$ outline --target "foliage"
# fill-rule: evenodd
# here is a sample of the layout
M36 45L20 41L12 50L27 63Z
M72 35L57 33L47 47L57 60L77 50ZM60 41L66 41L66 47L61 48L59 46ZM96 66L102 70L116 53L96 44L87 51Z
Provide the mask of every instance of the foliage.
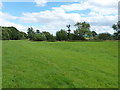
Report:
M79 35L85 37L83 38L88 37L90 38L92 35L92 33L90 31L90 24L85 22L80 23L82 22L78 22L74 25L76 28L76 32L75 33Z
M35 34L34 38L31 40L36 41L45 41L46 40L46 36L42 33L37 33L39 34Z
M30 40L35 40L36 36L35 38L35 33L32 27L30 28L28 28L28 33L27 31L28 37Z
M97 33L94 31L92 31L92 36L95 37L97 36Z
M27 34L23 32L21 32L14 27L0 27L0 28L2 31L2 37L0 34L0 39L2 38L4 40L14 40L27 39L35 41L58 41L56 40L60 41L79 40L99 40L97 39L102 40L112 40L110 39L120 40L120 20L118 23L113 25L112 27L115 31L116 32L112 35L111 35L108 33L100 33L99 35L94 31L90 31L90 24L86 22L77 22L74 26L76 27L76 31L75 29L71 34L70 26L71 28L71 25L67 25L65 26L69 29L67 30L65 30L61 29L61 30L56 32L56 36L54 36L49 32L46 31L40 32L41 31L37 29L36 32L32 27L28 28L27 33Z
M5 40L17 40L26 39L27 37L26 33L22 32L21 32L14 27L0 27L0 30L2 30L2 39Z
M68 39L67 32L65 30L61 29L61 30L56 32L56 39L60 41L66 41Z
M120 31L118 31L113 34L113 38L116 40L120 40Z
M119 40L120 40L120 22L119 20L117 24L113 24L112 28L116 31L115 32L113 36L114 39Z
M36 30L36 34L39 34L40 32L40 30Z
M108 33L100 33L98 36L99 39L102 40L111 40L112 39L112 35Z
M55 41L55 37L51 34L49 32L43 31L45 32L41 32L47 37L45 38L49 41Z
M73 40L85 40L85 39L81 33L80 34L79 30L76 30L74 31Z
M47 38L48 41L56 41L55 38L56 37L52 35L48 35Z

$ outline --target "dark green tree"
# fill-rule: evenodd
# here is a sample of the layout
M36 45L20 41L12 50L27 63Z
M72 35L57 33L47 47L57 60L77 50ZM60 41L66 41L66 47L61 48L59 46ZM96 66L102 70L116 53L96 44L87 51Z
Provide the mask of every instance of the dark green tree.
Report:
M61 29L61 30L56 32L56 39L60 41L66 41L68 39L67 32L65 30Z
M113 24L112 28L115 30L113 37L114 39L119 40L120 40L120 22L119 20L117 24Z
M42 33L45 35L47 40L48 40L50 35L52 35L48 32L44 31Z
M97 36L97 33L94 31L92 31L92 36L95 37Z
M28 28L28 33L27 31L28 37L30 40L34 40L36 37L35 38L35 33L32 27L30 28Z
M26 34L22 32L21 32L14 27L0 27L0 28L2 31L2 39L5 40L17 40L26 39L26 35L25 37Z
M47 36L47 40L52 42L55 41L55 37L51 34Z
M40 32L40 30L36 30L36 34L39 34Z

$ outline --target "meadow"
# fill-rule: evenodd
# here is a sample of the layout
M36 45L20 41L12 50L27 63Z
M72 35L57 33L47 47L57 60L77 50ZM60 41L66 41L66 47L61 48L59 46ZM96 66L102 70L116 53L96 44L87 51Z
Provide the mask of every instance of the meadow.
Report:
M111 41L91 42L88 41L76 42L35 42L24 40L6 40L2 42L3 47L2 48L2 54L3 82L3 88L117 88L118 86L118 42L116 41Z

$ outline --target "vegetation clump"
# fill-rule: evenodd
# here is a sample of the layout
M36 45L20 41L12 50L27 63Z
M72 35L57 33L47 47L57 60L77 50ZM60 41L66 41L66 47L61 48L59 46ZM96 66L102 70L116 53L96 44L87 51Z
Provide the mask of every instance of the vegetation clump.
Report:
M69 41L84 40L120 40L120 20L118 23L113 25L112 28L116 31L113 34L113 35L109 33L100 33L98 34L97 32L93 31L90 30L90 24L86 22L78 22L74 25L76 28L76 30L73 30L73 33L71 33L71 28L70 30L71 25L67 25L65 26L69 29L67 30L62 29L59 31L57 31L55 36L52 34L46 31L42 32L39 31L41 30L36 30L36 31L31 27L32 28L28 28L27 33L27 34L24 32L22 32L18 30L14 27L0 27L0 28L2 31L2 36L0 36L0 39L5 40L17 40L28 39L34 41Z

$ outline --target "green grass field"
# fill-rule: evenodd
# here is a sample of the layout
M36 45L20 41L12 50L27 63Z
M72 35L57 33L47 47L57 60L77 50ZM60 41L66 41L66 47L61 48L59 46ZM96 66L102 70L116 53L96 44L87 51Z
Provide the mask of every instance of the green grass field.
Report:
M3 41L3 88L16 88L14 87L21 88L117 88L118 86L118 42L116 41L92 42L33 42L25 40L20 40L16 41L12 40L14 41Z

